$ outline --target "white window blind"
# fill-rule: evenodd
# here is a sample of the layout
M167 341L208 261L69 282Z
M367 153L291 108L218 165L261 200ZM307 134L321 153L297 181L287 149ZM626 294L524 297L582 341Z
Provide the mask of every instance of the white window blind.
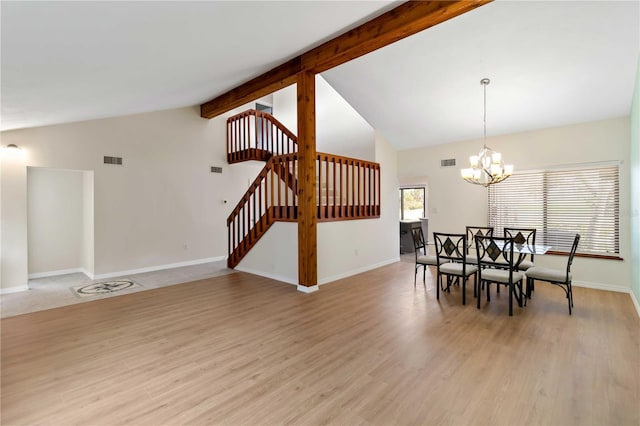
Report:
M512 176L503 182L489 187L488 198L489 225L494 227L494 235L503 235L503 227L526 228L537 228L536 243L552 246L553 251L569 251L575 234L582 235L577 252L604 255L619 255L619 172L617 166L606 166L575 169L521 172Z

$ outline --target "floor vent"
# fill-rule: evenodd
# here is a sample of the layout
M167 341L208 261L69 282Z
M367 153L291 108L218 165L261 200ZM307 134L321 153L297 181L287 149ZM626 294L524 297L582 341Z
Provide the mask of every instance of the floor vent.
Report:
M456 165L456 161L454 157L453 159L445 159L441 160L441 167L451 167Z
M122 165L123 164L122 159L122 157L116 157L108 156L104 156L104 164Z
M212 166L211 168L211 172L214 173L222 173L222 167L218 167Z

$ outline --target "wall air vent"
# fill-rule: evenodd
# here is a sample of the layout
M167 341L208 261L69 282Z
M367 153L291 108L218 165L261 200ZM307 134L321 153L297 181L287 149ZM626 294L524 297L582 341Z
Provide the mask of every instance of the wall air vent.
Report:
M104 164L121 165L123 164L122 157L116 157L108 156L104 156Z
M456 165L456 161L454 157L453 159L445 159L441 160L441 167L451 167Z
M220 167L212 166L211 168L211 172L214 173L222 173L222 167Z

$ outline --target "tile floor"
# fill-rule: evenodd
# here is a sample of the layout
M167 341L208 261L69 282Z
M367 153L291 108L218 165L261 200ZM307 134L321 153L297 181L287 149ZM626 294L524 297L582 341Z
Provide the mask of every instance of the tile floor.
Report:
M82 273L77 273L29 280L29 291L0 295L0 314L2 318L79 303L83 303L110 297L115 297L126 294L218 276L235 272L226 267L226 260L216 262L124 276L110 279L92 280ZM117 279L131 279L140 286L113 293L80 298L72 291L71 287Z

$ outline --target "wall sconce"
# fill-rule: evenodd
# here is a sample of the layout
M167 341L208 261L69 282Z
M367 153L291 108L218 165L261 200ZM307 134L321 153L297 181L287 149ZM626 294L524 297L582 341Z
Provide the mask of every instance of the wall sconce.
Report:
M6 158L24 158L26 154L25 150L24 150L15 144L9 144L1 149L2 156Z

